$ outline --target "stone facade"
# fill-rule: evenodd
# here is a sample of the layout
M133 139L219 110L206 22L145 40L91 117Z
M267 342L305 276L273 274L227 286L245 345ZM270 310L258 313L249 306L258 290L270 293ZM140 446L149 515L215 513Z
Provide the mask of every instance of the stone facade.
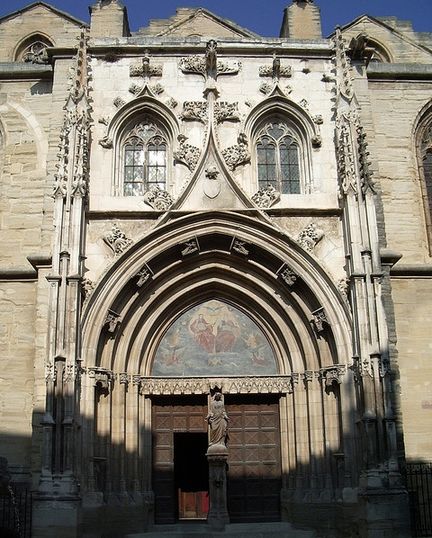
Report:
M285 9L280 38L263 38L204 9L181 8L169 20L156 20L131 35L126 10L119 2L100 0L92 8L89 26L40 1L0 19L0 203L1 295L0 456L7 459L12 482L33 488L33 537L118 536L156 530L159 523L178 520L180 436L206 435L200 409L215 390L221 391L234 417L228 449L228 516L234 521L282 520L312 536L345 537L410 536L407 491L402 470L407 462L431 462L432 405L430 351L432 167L429 163L432 116L430 98L432 36L415 32L407 22L363 16L326 39L322 37L318 6L311 0L297 0ZM277 484L277 500L254 516L246 502L256 485L246 477L267 463L272 477L257 473L261 500L269 484ZM245 502L236 513L234 487L246 483ZM242 447L244 475L235 477L237 447ZM206 366L205 375L194 373L196 351ZM265 424L267 406L272 405L274 422ZM259 415L257 429L246 423ZM207 489L219 491L216 478Z

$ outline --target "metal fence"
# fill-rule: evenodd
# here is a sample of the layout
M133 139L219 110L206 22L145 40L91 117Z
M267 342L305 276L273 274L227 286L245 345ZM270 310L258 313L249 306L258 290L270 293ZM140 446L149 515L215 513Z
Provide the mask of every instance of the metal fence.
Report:
M405 468L407 485L410 501L412 529L413 536L420 537L432 537L432 463L407 463Z
M32 499L31 492L26 489L21 489L11 486L7 491L0 495L0 536L6 538L31 538L31 531Z

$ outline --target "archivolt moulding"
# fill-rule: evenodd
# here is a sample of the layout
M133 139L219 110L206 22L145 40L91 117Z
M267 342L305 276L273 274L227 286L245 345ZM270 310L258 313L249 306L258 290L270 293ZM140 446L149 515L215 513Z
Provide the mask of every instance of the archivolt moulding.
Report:
M244 215L220 211L185 216L171 221L153 230L133 245L112 265L98 285L85 307L83 323L83 362L105 367L114 367L118 371L149 375L149 362L160 340L174 318L200 302L214 298L230 303L250 314L266 335L280 364L279 373L283 375L330 366L334 362L347 361L351 355L350 313L334 283L317 261L292 239L265 223ZM113 310L122 316L122 330L116 333L104 359L98 356L104 320L107 310ZM325 309L330 331L317 339L310 323L311 313L320 307ZM136 276L143 267L143 262L151 268L153 275L140 290L130 284L130 280ZM277 271L285 262L298 277L294 287L282 284ZM200 243L200 251L195 255L182 258L180 247L194 236ZM233 237L248 245L249 256L234 256L229 250ZM329 335L335 341L323 356L318 342ZM229 245L221 250L216 246L224 241ZM273 269L268 264L272 259Z

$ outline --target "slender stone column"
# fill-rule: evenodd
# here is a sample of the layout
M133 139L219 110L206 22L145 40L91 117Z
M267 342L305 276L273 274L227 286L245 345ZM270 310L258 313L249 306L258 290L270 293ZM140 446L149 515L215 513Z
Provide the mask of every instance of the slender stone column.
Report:
M222 444L214 444L209 447L206 454L209 466L209 489L210 507L207 519L208 523L213 530L218 531L224 530L226 524L230 522L227 507L227 499L226 486L227 478L226 474L228 453L226 446Z

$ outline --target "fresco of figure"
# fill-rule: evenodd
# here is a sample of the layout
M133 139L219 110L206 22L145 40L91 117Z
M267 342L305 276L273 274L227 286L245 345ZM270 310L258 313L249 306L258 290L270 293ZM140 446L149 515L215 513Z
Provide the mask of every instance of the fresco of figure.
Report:
M198 319L196 319L191 323L190 328L194 335L196 342L208 353L214 353L215 337L213 333L213 326L205 320L203 314L199 314Z
M207 416L207 421L209 425L209 446L217 444L227 445L228 437L228 421L229 419L226 413L221 393L216 391L211 401L209 414Z

